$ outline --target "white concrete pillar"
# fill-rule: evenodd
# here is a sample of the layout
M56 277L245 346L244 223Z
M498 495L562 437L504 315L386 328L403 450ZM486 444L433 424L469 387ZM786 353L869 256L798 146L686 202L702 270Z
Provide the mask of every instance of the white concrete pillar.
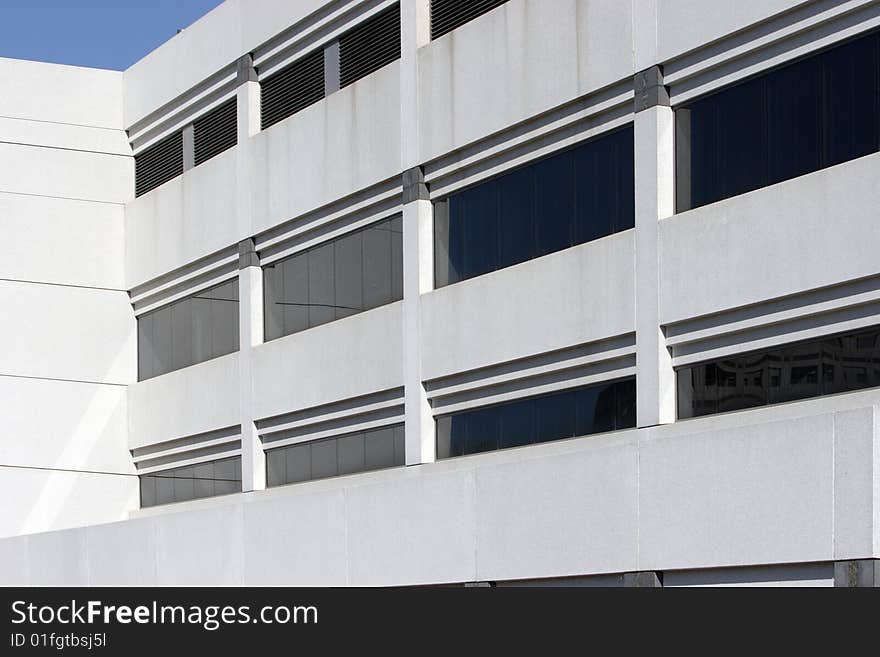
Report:
M251 139L261 131L261 105L260 88L250 55L245 55L238 61L238 85L236 93L237 103L237 133L236 178L237 226L240 239L253 235L253 228L251 204L252 169L251 165Z
M401 58L400 62L401 114L401 143L402 169L405 171L420 164L418 149L419 128L418 111L418 49L430 42L430 0L401 0Z
M637 394L637 426L642 427L675 422L675 379L670 351L667 347L659 317L659 220L674 214L674 118L658 66L636 76L636 111L634 125L635 156L636 320Z
M433 288L433 208L421 175L421 170L417 168L404 174L403 246L403 284L404 289L403 312L403 327L406 434L406 465L434 462L436 457L435 440L435 425L423 382L421 363L420 296Z
M411 465L433 462L436 458L434 421L423 384L421 366L420 295L433 289L433 210L420 166L419 143L418 81L418 49L430 42L430 0L401 0L401 49L400 72L401 124L401 157L404 189L403 232L404 319L403 324L406 442L406 464Z
M252 365L252 348L262 344L264 335L263 288L263 276L258 257L254 249L254 241L249 239L240 243L239 255L240 325L240 352L239 356L242 469L242 491L264 490L266 486L266 470L265 455L255 422Z
M262 344L264 336L263 276L253 239L244 239L239 246L239 283L240 299L239 310L240 346L239 357L242 472L242 491L264 490L266 486L265 455L255 422L252 367L253 347ZM251 235L253 231L250 200L251 180L250 158L251 138L260 132L261 126L260 88L250 55L245 55L238 62L237 114L238 118L237 179L237 222L240 236Z
M245 55L239 59L237 66L237 105L238 127L238 145L246 144L249 138L259 133L261 129L261 108L260 87L251 55Z

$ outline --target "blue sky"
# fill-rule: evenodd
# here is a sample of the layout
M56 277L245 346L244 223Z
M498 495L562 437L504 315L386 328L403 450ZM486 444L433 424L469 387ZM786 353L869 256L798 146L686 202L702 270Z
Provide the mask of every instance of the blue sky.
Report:
M125 69L219 4L223 0L0 0L0 56L82 66L119 70Z

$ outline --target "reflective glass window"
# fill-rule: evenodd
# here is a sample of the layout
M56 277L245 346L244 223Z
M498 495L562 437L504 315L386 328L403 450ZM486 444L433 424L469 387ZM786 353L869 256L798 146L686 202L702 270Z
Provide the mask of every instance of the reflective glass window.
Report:
M633 128L629 126L474 186L435 202L435 284L438 288L622 231L634 227Z
M154 472L140 476L140 495L142 508L197 499L241 492L241 457L228 458Z
M441 459L569 438L635 427L635 379L626 379L558 393L534 397L439 417L436 421L437 437L437 457Z
M880 150L880 33L875 32L698 99L676 109L676 170L678 211L684 211L786 180Z
M239 349L239 287L236 279L220 285L210 288L138 317L138 364L139 380L144 380L233 352Z
M288 258L264 267L265 339L270 340L318 326L402 299L402 218L398 216L350 233Z
M345 435L301 443L291 446L267 449L267 483L270 487L405 465L404 438L404 425L394 425Z
M677 369L678 400L678 418L688 418L767 405L880 386L880 327L869 330L787 345Z

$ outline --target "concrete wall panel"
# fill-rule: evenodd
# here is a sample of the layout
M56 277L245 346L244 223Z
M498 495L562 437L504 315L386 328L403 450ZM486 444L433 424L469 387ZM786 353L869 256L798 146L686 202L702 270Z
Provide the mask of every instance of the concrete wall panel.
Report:
M807 418L787 420L675 437L669 431L648 440L640 452L640 569L674 568L817 560L831 557L833 529L833 417L829 414Z
M0 143L0 192L5 192L113 203L124 203L132 199L134 188L134 166L132 157L7 143Z
M0 466L0 537L43 532L123 520L133 508L137 508L139 491L137 478L132 476ZM37 553L32 563L40 566L42 559ZM0 582L10 576L3 572L0 576ZM71 573L72 579L78 576Z
M0 464L15 464L21 467L30 467L124 473L133 473L130 455L127 449L127 395L125 386L95 384L32 378L0 377L0 398L2 403L3 434L5 439L0 442ZM45 408L48 400L50 412L35 412L35 409Z
M0 325L0 374L105 383L126 384L136 380L135 323L126 293L82 288L0 281L0 307L15 310L5 315Z
M634 299L634 231L627 231L437 290L421 296L421 324L423 335L422 363L424 378L428 379L628 333L635 330Z
M126 266L128 287L133 287L234 244L245 237L239 229L236 213L238 188L236 162L237 148L233 148L190 170L129 203L125 210L126 242Z
M243 526L241 505L236 504L203 510L197 513L188 512L168 514L155 522L156 559L156 583L166 586L240 586L243 582Z
M826 563L835 558L834 499L846 494L848 483L835 480L835 460L850 458L835 438L859 444L878 441L873 422L864 422L880 399L876 390L694 420L661 427L588 437L422 465L337 478L138 512L145 517L86 532L86 538L68 531L40 541L36 550L17 539L0 541L0 581L19 581L21 560L29 562L30 581L56 581L61 575L43 562L54 560L70 566L64 582L84 584L107 581L81 566L77 550L113 561L106 567L123 581L165 584L422 584L506 578L546 578L655 569L670 573L669 585L782 584L828 584ZM134 549L148 562L133 570L125 546L140 541L149 546ZM858 558L878 557L867 548Z
M339 490L310 492L304 487L301 495L280 497L256 504L246 505L244 516L244 544L245 548L244 581L253 586L342 586L348 585L345 494Z
M4 82L3 94L0 98L0 116L10 118L20 118L38 121L123 130L122 108L123 74L119 72L11 59L0 58L0 77ZM57 98L65 102L51 102Z
M123 204L133 193L133 164L122 123L122 73L0 59L0 77L3 81L0 118L0 305L5 310L0 325L0 414L4 422L0 445L0 536L44 532L123 519L137 503L138 486L125 445L127 429L125 384L135 380L135 334L131 307L124 286ZM34 584L64 584L88 578L81 533L65 532L22 541L28 553L23 569ZM3 583L22 582L19 575L3 576ZM50 561L44 557L61 548L63 554Z
M402 361L402 304L395 303L269 342L253 349L255 417L264 418L403 386Z
M253 233L257 233L375 184L401 174L400 153L400 64L395 62L317 103L259 133L250 144L248 167L251 172Z
M70 200L39 196L0 193L0 232L5 236L0 261L0 278L10 280L33 281L125 290L124 271L124 209L121 205Z
M90 586L146 586L156 582L156 533L154 522L149 518L122 523L111 523L88 527L82 530L86 536L87 549L86 560L88 568Z
M876 184L880 169L880 154L875 154L661 220L660 230L660 315L662 324L699 316L879 273L880 231L877 226L880 191Z
M656 57L653 61L639 57L640 70L662 62L772 17L801 5L808 4L814 0L740 0L736 2L713 2L709 11L705 0L649 0L656 5L656 32L657 46Z
M0 540L0 562L5 565L0 576L0 586L6 587L21 586L27 586L29 581L29 552L27 548L27 536L22 536Z
M239 353L233 353L129 386L129 447L133 449L236 425L240 423L239 392Z
M0 117L0 142L54 148L127 156L131 156L131 149L124 131L105 128L38 121L19 118Z
M834 499L834 550L836 559L857 559L874 551L874 541L878 528L875 523L877 489L875 482L880 480L875 461L880 443L880 436L875 431L878 407L839 412L834 415L835 432L834 463L835 494Z
M420 160L425 162L634 74L632 32L632 7L629 3L598 0L513 0L419 49L419 130Z
M579 449L543 458L531 458L527 450L518 450L521 460L476 469L477 506L477 580L488 580L562 576L581 573L620 572L637 569L639 516L638 505L639 454L634 433L617 437L599 437L580 441Z
M398 470L385 482L348 491L346 498L350 575L352 585L379 585L392 581L413 585L447 581L469 581L475 578L477 553L474 542L478 530L473 473L462 470L443 472L440 468L430 476L409 476L406 470Z

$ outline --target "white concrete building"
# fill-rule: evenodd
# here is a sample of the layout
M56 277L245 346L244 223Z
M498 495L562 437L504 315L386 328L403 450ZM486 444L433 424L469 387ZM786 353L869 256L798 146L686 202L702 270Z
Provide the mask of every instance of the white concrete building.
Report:
M501 585L876 585L880 580L880 4L877 0L516 0L476 3L453 0L229 0L123 73L0 59L0 419L0 585L422 585L491 582Z

